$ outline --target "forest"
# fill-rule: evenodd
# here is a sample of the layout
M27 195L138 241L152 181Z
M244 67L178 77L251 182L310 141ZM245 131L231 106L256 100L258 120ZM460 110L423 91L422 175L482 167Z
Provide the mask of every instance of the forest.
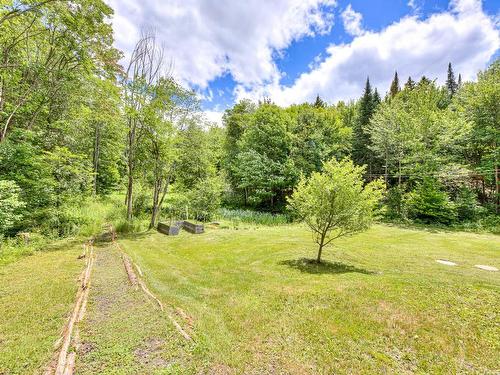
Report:
M449 63L445 85L439 84L435 77L399 77L396 71L391 87L373 88L367 76L365 88L358 99L347 102L327 103L318 96L314 102L298 104L283 108L273 103L273 98L265 97L256 103L244 99L225 111L222 127L205 120L197 93L174 80L172 72L175 56L165 56L154 32L146 28L128 60L113 45L113 34L109 19L113 10L102 0L84 0L71 7L63 2L50 0L3 8L0 19L0 235L7 238L26 232L52 238L76 234L93 219L82 207L114 197L123 230L157 225L158 221L187 217L206 222L240 209L250 215L261 213L291 222L294 218L287 208L287 201L300 179L320 170L326 161L347 159L364 168L364 181L383 180L386 192L380 211L380 220L409 224L413 223L499 231L499 217L500 63L497 59L473 81L465 82Z

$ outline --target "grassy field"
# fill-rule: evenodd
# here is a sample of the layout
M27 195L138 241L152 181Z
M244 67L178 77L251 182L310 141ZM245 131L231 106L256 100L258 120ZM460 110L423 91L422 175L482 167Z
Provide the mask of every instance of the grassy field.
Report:
M53 355L55 341L59 338L63 327L72 308L77 288L77 280L83 267L83 261L76 258L82 252L81 243L64 241L55 246L46 248L45 252L22 258L15 262L0 266L0 374L27 374L40 373Z
M150 287L171 310L181 308L193 321L196 340L188 366L179 368L180 372L200 371L204 373L400 373L495 373L500 370L500 331L498 311L500 296L500 273L476 269L473 265L482 264L500 267L500 236L421 231L379 225L364 234L340 240L325 255L325 263L319 267L305 259L315 257L315 250L307 230L299 225L240 229L210 229L203 235L194 236L184 232L178 237L169 237L156 233L147 233L119 240L123 247L141 267ZM454 268L436 263L436 259L447 259L458 263Z
M149 287L163 302L167 311L161 312L155 302L128 282L119 250L112 243L96 246L96 259L85 320L78 325L80 346L77 352L76 374L244 374L423 373L499 373L500 331L498 311L500 296L500 273L480 270L473 265L482 264L500 267L500 236L404 229L379 225L365 233L338 241L334 247L326 251L324 264L319 266L307 260L315 257L315 249L307 229L297 225L244 227L240 226L229 225L224 229L210 228L200 236L183 232L177 237L169 237L151 231L119 239L120 244L139 266ZM0 266L0 374L39 374L53 354L53 346L72 309L79 275L85 264L76 258L81 252L80 241L64 241L43 251ZM167 315L174 317L194 338L194 343L183 340ZM454 268L437 263L436 259L445 259L458 263Z

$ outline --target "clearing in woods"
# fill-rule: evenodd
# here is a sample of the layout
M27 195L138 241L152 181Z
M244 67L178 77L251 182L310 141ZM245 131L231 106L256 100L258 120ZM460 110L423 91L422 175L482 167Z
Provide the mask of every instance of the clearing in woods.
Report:
M497 313L500 296L500 273L475 268L476 263L499 267L500 237L492 235L424 231L378 226L363 234L342 240L326 252L324 264L319 266L304 259L315 256L308 231L301 225L286 225L277 227L209 228L204 235L179 234L176 238L149 232L94 246L95 258L90 292L85 317L78 325L75 374L247 374L398 373L494 373L500 369L500 336ZM67 243L64 248L24 258L0 268L0 374L41 373L54 354L54 345L72 310L84 261L77 259L82 245ZM131 258L131 270L161 302L165 311L137 285L132 285L125 269L122 250ZM449 267L437 263L440 258L453 261L457 266ZM172 320L194 339L186 340Z

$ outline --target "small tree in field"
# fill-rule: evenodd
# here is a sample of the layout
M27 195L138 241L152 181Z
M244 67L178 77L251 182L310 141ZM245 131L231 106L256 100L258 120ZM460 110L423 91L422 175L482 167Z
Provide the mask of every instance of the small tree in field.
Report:
M320 263L323 248L337 238L359 232L368 229L373 220L375 209L383 194L383 182L379 180L373 181L363 186L363 175L365 167L355 166L351 160L337 161L333 159L323 165L323 171L314 173L307 179L302 178L293 194L289 199L289 205L309 227L313 233L314 240L319 246L317 258L317 262Z

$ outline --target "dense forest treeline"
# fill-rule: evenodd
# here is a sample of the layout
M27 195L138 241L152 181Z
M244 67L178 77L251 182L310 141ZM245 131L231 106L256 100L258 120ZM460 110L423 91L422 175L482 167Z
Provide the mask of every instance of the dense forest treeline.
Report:
M146 218L151 228L160 220L187 216L208 221L221 206L279 213L286 212L286 202L301 177L321 170L323 163L331 159L351 158L357 165L366 165L365 181L383 178L387 189L383 212L386 219L446 224L484 222L491 227L498 226L499 195L500 87L500 61L495 61L472 82L462 82L449 64L446 86L424 77L401 84L397 75L384 98L366 81L364 92L358 100L328 104L318 96L314 103L279 107L268 97L258 103L242 100L224 113L222 129L204 120L196 93L173 80L169 60L176 56L165 56L152 31L144 31L125 67L119 65L123 54L114 47L110 17L113 11L103 0L54 1L17 1L0 7L0 237L27 231L59 236L74 233L89 220L78 208L92 200L118 193L125 194L119 203L127 223Z

